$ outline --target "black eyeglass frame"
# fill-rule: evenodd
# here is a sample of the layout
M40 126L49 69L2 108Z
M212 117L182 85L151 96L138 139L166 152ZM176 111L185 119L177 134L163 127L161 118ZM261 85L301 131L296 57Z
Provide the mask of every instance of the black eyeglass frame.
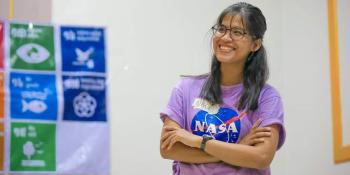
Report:
M228 30L230 31L230 37L231 39L235 39L239 40L243 38L245 35L249 35L246 31L242 29L243 30L240 30L236 28L226 28L226 26L218 24L217 24L213 26L212 25L211 29L213 33L213 35L217 35L218 34L222 35L219 37L221 37L225 36ZM219 31L219 27L224 27L225 31L224 33L220 32ZM242 32L239 36L235 35L236 30L237 31L242 31ZM254 38L253 36L252 38Z

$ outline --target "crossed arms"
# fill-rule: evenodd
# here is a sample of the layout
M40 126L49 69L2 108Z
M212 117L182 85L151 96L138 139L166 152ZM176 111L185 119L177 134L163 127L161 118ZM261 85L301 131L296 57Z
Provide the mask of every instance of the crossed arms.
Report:
M211 140L206 143L205 152L199 149L202 137L193 134L182 128L174 121L167 117L165 117L164 123L161 135L160 144L160 153L163 158L189 163L208 163L219 162L221 161L232 165L249 168L261 169L268 168L273 159L278 144L280 125L271 125L267 127L259 128L256 122L250 131L238 144L232 143L228 143L216 140Z

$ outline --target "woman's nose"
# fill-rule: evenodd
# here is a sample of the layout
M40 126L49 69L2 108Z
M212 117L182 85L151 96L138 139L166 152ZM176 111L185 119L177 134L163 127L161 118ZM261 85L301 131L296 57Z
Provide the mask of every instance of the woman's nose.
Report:
M232 41L233 40L231 36L229 29L227 32L226 30L226 33L220 38L226 40L231 40Z

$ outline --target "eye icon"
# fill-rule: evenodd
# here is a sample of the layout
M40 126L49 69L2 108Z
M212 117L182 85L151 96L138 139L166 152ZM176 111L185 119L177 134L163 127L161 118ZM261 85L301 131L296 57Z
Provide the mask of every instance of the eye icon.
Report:
M49 58L50 54L48 50L42 46L34 43L30 43L23 45L17 49L16 53L19 57L21 59L25 62L28 63L33 64L37 64L43 62Z

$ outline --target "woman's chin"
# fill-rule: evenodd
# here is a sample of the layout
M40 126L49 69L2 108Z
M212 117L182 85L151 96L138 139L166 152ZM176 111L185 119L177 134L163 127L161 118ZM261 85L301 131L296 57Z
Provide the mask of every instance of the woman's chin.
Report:
M241 63L243 61L244 63L244 59L240 59L229 57L230 58L224 57L217 57L217 60L221 63L226 64L230 64Z

